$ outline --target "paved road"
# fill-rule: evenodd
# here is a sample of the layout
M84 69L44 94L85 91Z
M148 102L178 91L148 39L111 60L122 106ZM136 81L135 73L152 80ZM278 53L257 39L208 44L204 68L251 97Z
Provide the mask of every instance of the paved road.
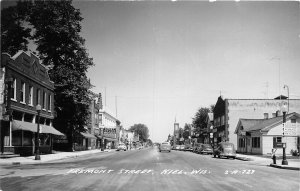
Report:
M1 187L2 191L17 190L44 190L83 190L87 191L91 190L118 191L164 191L214 190L279 190L292 191L299 190L299 171L288 170L272 168L262 164L229 159L225 159L213 158L209 155L200 155L188 152L176 151L169 153L161 153L154 149L148 149L122 152L100 153L73 159L67 159L45 164L26 165L16 166L4 166L0 167Z

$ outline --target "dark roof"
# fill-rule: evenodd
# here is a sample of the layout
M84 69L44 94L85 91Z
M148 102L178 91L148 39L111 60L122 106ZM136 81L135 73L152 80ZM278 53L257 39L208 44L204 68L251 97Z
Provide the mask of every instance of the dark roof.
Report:
M266 119L240 119L241 126L243 126L243 131L247 131L252 127L258 124L259 123L260 123Z
M277 116L279 117L269 118L271 119L266 119L262 120L262 122L255 125L249 128L247 131L255 131L257 130L268 131L276 125L282 123L283 121L283 116ZM286 116L286 119L292 118L290 117L297 115L295 116L300 117L300 115L298 113L294 112L289 114Z
M289 97L283 96L285 95L281 95L274 98L275 99L287 99Z

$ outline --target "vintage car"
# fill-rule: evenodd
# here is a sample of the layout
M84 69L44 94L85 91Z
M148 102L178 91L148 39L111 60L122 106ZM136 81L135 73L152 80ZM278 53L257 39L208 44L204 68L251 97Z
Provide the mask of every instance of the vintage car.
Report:
M193 151L192 145L190 144L185 144L184 150L187 151Z
M161 143L159 148L159 152L166 151L171 152L171 146L169 142L165 142Z
M236 153L235 148L233 143L225 142L220 142L218 146L213 152L214 157L218 156L218 158L224 157L231 158L235 159L236 155Z
M201 147L202 143L195 143L193 147L193 151L194 153L198 153L199 148Z
M211 145L209 144L201 144L201 146L199 148L198 153L203 154L213 154L213 149Z

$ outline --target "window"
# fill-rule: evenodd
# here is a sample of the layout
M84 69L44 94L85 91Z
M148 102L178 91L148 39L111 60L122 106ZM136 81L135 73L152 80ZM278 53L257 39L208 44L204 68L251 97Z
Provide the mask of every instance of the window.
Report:
M46 102L47 104L46 99L46 92L44 92L43 95L43 107L41 108L46 109Z
M225 115L221 116L221 125L225 125L225 116L223 116Z
M245 139L244 138L240 138L239 141L239 147L241 148L245 148Z
M21 82L20 93L20 101L21 103L25 103L25 83L23 82Z
M51 111L51 94L48 94L48 109L47 107L48 111L52 112Z
M252 137L252 147L255 148L260 148L260 137Z
M31 86L29 86L29 98L28 103L29 105L33 105L33 87Z
M264 119L268 119L269 118L269 114L268 113L264 113Z
M277 148L277 146L278 148L277 143L282 143L282 137L273 137L273 148Z
M296 119L291 119L291 123L296 123Z
M36 105L40 104L40 89L37 89L36 94Z
M17 79L13 78L13 83L11 88L12 88L11 92L12 92L11 98L12 100L16 100L16 80Z
M276 113L272 113L272 116L273 118L276 117Z

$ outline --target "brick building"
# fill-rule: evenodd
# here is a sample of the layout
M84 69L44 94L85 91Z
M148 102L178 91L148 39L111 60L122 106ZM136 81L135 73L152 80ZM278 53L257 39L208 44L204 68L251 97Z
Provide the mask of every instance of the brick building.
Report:
M31 53L29 54L22 51L13 56L2 52L1 59L1 74L2 84L0 89L1 91L1 111L0 115L1 119L1 137L0 135L1 152L11 152L23 155L32 155L35 151L35 137L37 132L38 114L36 108L37 104L41 106L40 117L40 152L45 153L52 153L52 143L53 135L64 135L52 127L52 121L54 118L54 84L49 77L47 68L41 64L37 56Z

